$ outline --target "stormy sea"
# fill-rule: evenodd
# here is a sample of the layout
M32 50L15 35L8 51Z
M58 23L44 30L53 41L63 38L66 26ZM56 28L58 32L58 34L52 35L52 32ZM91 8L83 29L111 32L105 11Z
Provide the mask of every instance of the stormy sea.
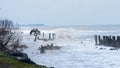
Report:
M20 29L22 36L23 40L22 41L28 48L23 51L23 52L27 53L30 58L37 64L41 65L45 65L49 67L60 68L116 68L120 67L120 52L119 48L116 50L109 50L114 47L112 47L100 45L95 45L95 42L94 35L99 35L104 36L102 35L113 36L120 36L120 25L92 25L86 26L88 25L85 25L81 26L21 26ZM60 48L61 49L49 50L50 49L46 50L45 49L45 53L41 53L39 49L39 47L43 46L47 46L47 44L51 44L51 43L55 44L52 46L59 46ZM36 28L40 31L40 35L37 36L40 38L40 39L35 41L34 40L34 35L30 35L30 31ZM53 34L55 34L55 36L53 40L41 40L42 38L48 39L50 33ZM44 32L44 36L43 38L43 34Z

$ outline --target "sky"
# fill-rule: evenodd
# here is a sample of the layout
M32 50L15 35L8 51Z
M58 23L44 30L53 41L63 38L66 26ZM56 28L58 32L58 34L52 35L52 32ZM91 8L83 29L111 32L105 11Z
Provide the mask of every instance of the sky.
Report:
M77 25L107 25L111 24L115 25L116 24L120 24L120 0L0 0L0 18L3 19L9 19L20 24L42 24L54 26L55 25L68 25L72 26Z

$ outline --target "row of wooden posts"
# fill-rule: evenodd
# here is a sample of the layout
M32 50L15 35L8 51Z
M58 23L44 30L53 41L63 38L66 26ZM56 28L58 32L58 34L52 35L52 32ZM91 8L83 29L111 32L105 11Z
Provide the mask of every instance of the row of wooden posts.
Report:
M44 32L40 33L42 32L37 29L39 28L34 28L30 31L30 35L34 35L35 37L34 41L38 40L36 39L41 40L54 40L56 35L55 33L48 33L48 37L47 39ZM40 38L40 36L41 34L42 38Z
M98 45L110 46L115 47L120 47L120 36L108 36L102 35L104 36L98 35L94 35L95 40L95 44Z
M38 37L38 40L47 40L45 41L50 40L54 40L56 36L56 34L54 33L48 33L48 37L49 38L45 37L45 33L43 32L41 36L43 37L41 39L39 36L35 36ZM34 39L34 41L35 41L35 40Z
M55 38L55 33L49 33L49 35L48 39L50 40L54 40ZM43 38L45 38L45 33L43 31Z

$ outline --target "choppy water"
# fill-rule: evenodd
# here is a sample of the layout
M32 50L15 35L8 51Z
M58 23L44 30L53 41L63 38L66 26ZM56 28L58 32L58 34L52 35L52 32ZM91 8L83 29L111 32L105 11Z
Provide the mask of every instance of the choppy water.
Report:
M120 26L116 25L117 26L113 25L115 26L86 26L68 27L41 27L38 29L42 31L40 32L44 32L48 33L51 32L56 33L56 40L52 41L48 41L50 42L54 42L55 44L55 45L63 47L60 49L62 50L56 50L50 51L50 50L48 51L44 54L40 54L37 48L42 44L48 43L49 42L44 42L40 41L34 42L32 37L28 35L30 34L28 33L30 28L28 28L21 31L23 31L23 35L25 40L23 41L30 47L24 52L28 53L29 57L38 64L43 65L44 65L57 68L116 68L120 67L120 59L119 61L120 54L120 50L112 51L111 52L110 47L105 47L101 46L106 49L104 50L98 50L102 47L96 46L95 45L94 40L94 36L95 34L102 35L119 35L120 37ZM26 39L29 38L31 39Z

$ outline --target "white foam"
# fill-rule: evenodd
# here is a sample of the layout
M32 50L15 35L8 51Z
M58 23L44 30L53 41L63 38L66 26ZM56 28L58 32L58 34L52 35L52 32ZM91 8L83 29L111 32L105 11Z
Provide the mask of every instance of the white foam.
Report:
M27 29L22 29L23 33L23 43L25 43L29 48L24 51L24 52L28 54L28 55L32 60L38 64L43 65L45 65L49 67L62 68L116 68L120 67L120 63L119 65L120 60L119 59L120 55L120 51L112 51L108 50L111 48L107 47L102 47L107 49L105 50L99 50L100 47L96 48L94 40L94 36L95 34L104 35L120 35L119 31L105 31L97 30L99 31L93 30L89 31L85 30L80 30L71 28L67 29L63 28L52 29L50 30L49 28L43 29L45 30L40 29L42 33L43 32L47 33L51 32L55 33L57 37L56 40L52 41L45 42L40 40L35 42L34 41L34 36L30 36L29 33L29 32L31 28L25 28ZM60 49L62 50L55 50L51 51L49 50L44 54L40 54L40 51L38 49L41 45L45 45L52 42L56 44L55 45L63 47Z

